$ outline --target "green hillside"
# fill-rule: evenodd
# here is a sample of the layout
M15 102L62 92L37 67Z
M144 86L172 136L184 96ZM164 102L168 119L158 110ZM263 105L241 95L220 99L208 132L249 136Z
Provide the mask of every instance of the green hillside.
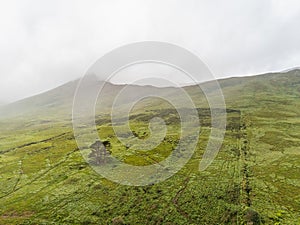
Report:
M126 186L111 182L97 174L82 157L74 138L71 119L73 98L78 81L71 82L45 93L0 108L0 224L198 224L300 224L300 70L294 70L284 73L265 74L257 76L233 78L219 80L225 98L227 109L227 128L225 138L221 151L207 170L200 172L198 168L209 137L210 125L210 112L203 94L199 96L198 86L184 87L195 103L200 117L201 127L200 141L192 158L178 173L163 182L142 187ZM162 143L151 151L137 151L122 145L113 132L108 114L96 115L97 128L101 139L111 141L110 153L130 165L149 165L161 161L171 153L179 138L180 127L178 115L172 106L164 101L155 99L145 99L136 106L130 116L130 126L138 138L143 139L149 135L148 121L152 118L158 116L163 118L167 125L167 134ZM108 113L113 99L123 86L108 83L103 97L96 107L96 112L100 108ZM131 92L152 91L176 98L177 88L166 88L131 86ZM89 89L97 88L101 81L95 81L95 85ZM129 99L124 98L124 104L128 103ZM206 81L207 88L212 83Z

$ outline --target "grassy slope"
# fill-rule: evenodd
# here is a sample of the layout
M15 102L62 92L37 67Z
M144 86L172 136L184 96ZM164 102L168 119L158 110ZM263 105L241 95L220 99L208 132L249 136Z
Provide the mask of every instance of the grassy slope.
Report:
M249 81L241 90L243 98L232 99L229 105L239 106L247 120L248 125L247 134L249 153L247 162L247 166L249 170L249 180L251 188L250 196L251 202L251 206L265 216L266 223L298 224L300 223L300 164L300 118L300 113L299 109L300 105L300 71L298 70L283 74L265 75L256 80Z
M227 107L240 110L243 114L229 113L230 125L228 129L222 150L211 166L204 172L198 172L198 164L204 149L208 134L208 127L203 127L198 148L192 160L177 174L165 182L146 187L131 187L118 185L98 176L86 163L82 158L73 139L71 121L66 115L70 114L69 102L74 90L74 83L68 84L68 89L62 88L51 92L51 97L38 96L11 107L20 110L24 108L34 110L39 106L38 116L25 115L0 121L1 130L0 145L0 224L25 223L41 223L100 224L124 222L134 224L240 224L249 220L255 220L256 212L260 213L260 221L269 224L280 222L284 224L298 224L300 216L299 169L300 158L299 147L300 132L299 105L300 75L299 71L292 71L286 74L270 74L256 77L224 79L220 81L226 99ZM142 157L138 155L128 155L122 159L128 163L145 163L155 157L163 157L165 149L169 149L169 142L159 149L163 154L157 156L157 152ZM142 132L143 122L135 118L132 122L132 128L138 132ZM101 123L98 128L109 136L110 132L108 124ZM57 114L48 114L51 108L60 110L62 117ZM122 146L114 149L116 155L122 155ZM154 109L146 114L151 116L161 113ZM169 127L173 134L179 127L175 124ZM195 89L189 86L187 90L193 95ZM199 105L206 102L195 98ZM111 145L119 146L115 138Z

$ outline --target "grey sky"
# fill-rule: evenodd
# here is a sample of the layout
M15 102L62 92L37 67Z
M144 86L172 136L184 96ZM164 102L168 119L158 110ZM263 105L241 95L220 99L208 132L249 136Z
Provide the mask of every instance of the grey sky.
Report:
M36 94L82 76L91 64L98 58L111 49L127 43L146 40L153 40L170 42L186 48L197 54L209 67L217 77L236 76L254 74L270 71L276 71L300 65L300 2L296 0L217 0L213 1L191 0L118 0L97 0L93 1L57 0L45 1L12 0L0 2L0 102L4 101L9 102Z

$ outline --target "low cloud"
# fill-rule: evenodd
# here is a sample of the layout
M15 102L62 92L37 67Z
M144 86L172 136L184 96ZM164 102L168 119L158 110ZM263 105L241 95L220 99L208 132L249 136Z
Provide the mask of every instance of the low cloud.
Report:
M300 13L300 2L295 0L277 1L273 0L255 0L203 1L189 0L185 1L173 0L161 1L157 0L99 1L76 1L66 0L40 1L21 0L17 1L1 1L0 6L0 79L0 102L10 102L42 92L82 76L92 63L108 51L121 45L135 41L154 40L170 42L189 49L199 56L209 67L217 77L221 77L245 75L281 70L295 66L299 66L300 58L300 33L299 29Z

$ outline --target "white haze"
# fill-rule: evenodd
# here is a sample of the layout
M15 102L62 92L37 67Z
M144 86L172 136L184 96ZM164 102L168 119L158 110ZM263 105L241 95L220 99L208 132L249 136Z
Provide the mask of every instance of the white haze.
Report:
M0 1L0 79L0 102L9 102L24 98L53 88L59 85L82 76L90 65L109 50L131 42L150 40L164 41L177 44L194 52L205 62L217 77L240 76L287 69L300 64L300 2L296 0L231 0L223 1L187 0L183 1L177 0L92 0L88 1L64 0L41 1L37 0ZM186 82L179 79L178 82Z

